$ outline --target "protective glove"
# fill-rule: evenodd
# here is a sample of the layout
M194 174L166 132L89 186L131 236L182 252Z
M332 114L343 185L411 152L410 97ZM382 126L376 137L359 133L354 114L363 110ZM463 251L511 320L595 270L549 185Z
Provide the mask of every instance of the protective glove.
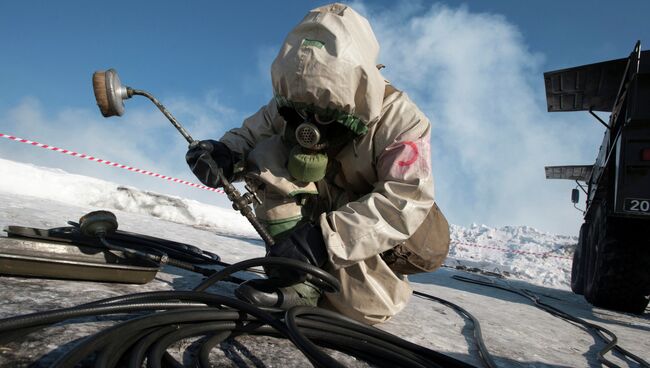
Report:
M202 140L196 145L189 149L186 154L186 161L192 171L199 180L205 185L213 188L217 188L222 185L220 178L212 173L208 160L212 159L217 168L222 169L224 176L228 179L232 178L233 172L233 153L224 143L213 140Z
M270 257L283 257L295 259L304 262L320 268L327 262L328 255L320 226L310 223L306 223L299 226L286 238L271 246L267 254ZM289 285L301 282L306 279L306 274L301 271L293 269L289 269L279 266L267 266L267 273L270 278L281 279L283 283L289 284Z

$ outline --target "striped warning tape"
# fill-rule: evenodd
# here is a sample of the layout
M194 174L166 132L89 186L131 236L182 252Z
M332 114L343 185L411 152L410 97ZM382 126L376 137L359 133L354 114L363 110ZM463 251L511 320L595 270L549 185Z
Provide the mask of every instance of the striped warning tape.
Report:
M557 255L553 255L549 253L533 252L523 251L504 248L492 246L481 245L472 243L461 242L457 241L453 241L450 243L454 244L463 245L472 247L489 249L494 250L500 251L506 253L523 254L527 255L531 255L544 258L551 258L566 259L570 260L573 258L571 257Z
M14 141L27 144L76 157L103 164L150 176L173 182L190 186L196 188L224 194L223 190L214 188L180 179L157 173L129 166L77 152L25 139L6 134L0 133L0 138L5 138Z
M223 190L209 187L184 180L133 167L102 159L89 155L33 141L6 134L0 133L0 138L5 138L14 141L27 144L38 147L85 159L110 166L115 167L142 174L186 185L193 187L223 194ZM495 250L508 253L524 254L544 257L566 259L571 259L571 257L552 255L548 253L543 253L522 251L490 246L481 245L456 241L452 241L452 244L464 245L479 248L483 248Z

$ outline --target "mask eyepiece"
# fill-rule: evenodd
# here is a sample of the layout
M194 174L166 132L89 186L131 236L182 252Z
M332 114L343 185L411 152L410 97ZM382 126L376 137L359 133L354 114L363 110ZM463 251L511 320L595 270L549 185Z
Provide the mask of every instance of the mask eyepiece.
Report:
M323 125L328 125L332 123L337 121L334 115L326 116L322 116L321 114L315 113L314 116L315 121L320 124Z

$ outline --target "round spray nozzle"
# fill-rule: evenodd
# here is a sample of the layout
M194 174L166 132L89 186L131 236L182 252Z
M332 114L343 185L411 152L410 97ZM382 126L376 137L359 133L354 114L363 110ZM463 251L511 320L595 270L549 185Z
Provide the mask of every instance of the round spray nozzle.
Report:
M114 115L120 116L124 114L124 105L123 101L131 97L128 92L128 88L122 85L116 70L113 69L109 69L105 71L98 71L93 74L93 88L97 104L103 116L105 117L116 116Z
M99 210L91 212L81 217L79 221L81 234L92 237L101 237L115 232L118 227L118 223L116 217L112 212Z
M104 117L116 116L120 116L124 114L124 100L131 98L134 95L140 95L146 97L153 102L183 136L190 143L194 141L190 135L165 107L152 95L145 91L135 89L122 85L116 70L112 69L104 71L98 71L93 74L93 89L97 104L101 112Z

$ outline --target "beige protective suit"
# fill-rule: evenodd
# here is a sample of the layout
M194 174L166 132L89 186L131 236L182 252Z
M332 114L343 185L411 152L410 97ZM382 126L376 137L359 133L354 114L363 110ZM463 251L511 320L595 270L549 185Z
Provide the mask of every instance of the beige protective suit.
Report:
M246 167L238 174L254 187L264 202L256 208L257 216L276 232L291 227L299 220L313 220L321 226L329 257L325 268L341 281L341 293L326 293L320 304L357 320L370 324L383 322L404 308L412 292L405 277L392 271L380 255L406 241L425 243L431 236L426 219L435 202L430 160L430 122L407 96L387 83L376 66L379 46L368 21L346 5L332 4L312 10L289 34L272 66L272 80L275 97L255 114L244 121L243 126L228 132L221 139L231 150L242 155ZM343 123L358 134L356 138L344 146L330 161L336 169L328 170L329 178L313 183L299 182L292 178L286 167L289 151L282 139L285 122L278 112L278 105L312 106L344 113ZM448 246L432 250L440 264L448 251ZM317 198L317 206L304 205L309 195Z

